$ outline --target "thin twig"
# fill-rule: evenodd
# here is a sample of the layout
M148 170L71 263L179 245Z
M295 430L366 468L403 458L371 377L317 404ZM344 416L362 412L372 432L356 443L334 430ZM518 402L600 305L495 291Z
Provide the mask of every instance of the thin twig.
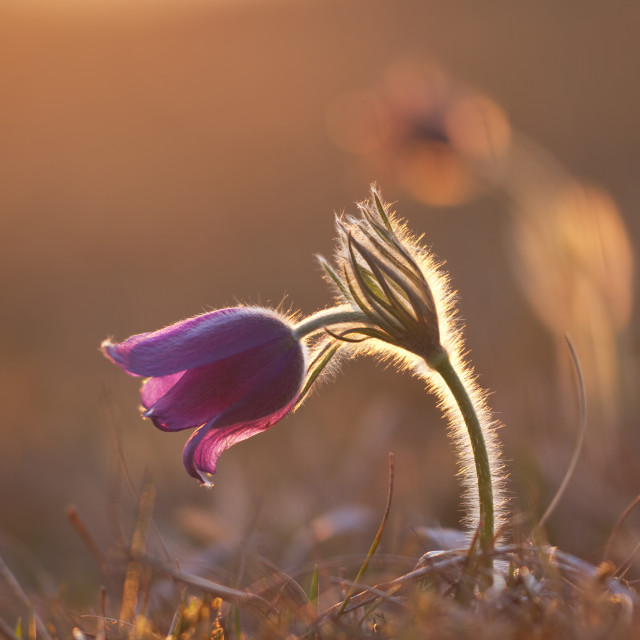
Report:
M102 620L105 624L108 623L111 625L125 627L133 631L137 629L138 623L136 622L127 622L116 618L108 617L104 617L94 614L83 614L79 616L82 619L94 619L99 621ZM160 635L158 632L150 631L149 633L150 637L160 640L167 640L165 636ZM87 638L86 634L82 632L82 637Z
M103 394L105 403L109 417L109 425L111 429L116 458L121 475L125 482L130 494L138 505L140 500L140 495L135 486L129 471L122 443L120 434L117 428L117 422L113 407L114 400L109 394L107 389L103 387ZM158 525L152 517L150 522L162 551L168 561L172 560L171 555L165 542Z
M406 608L407 602L398 598L393 595L401 585L394 585L390 590L383 590L378 586L371 586L363 583L353 582L341 578L331 577L328 580L333 583L344 583L354 589L354 591L359 591L358 596L361 597L366 594L374 595L377 600L385 600ZM348 612L361 608L362 605L357 604L352 607L345 610Z
M238 590L195 575L179 571L170 565L165 563L146 554L143 554L136 558L141 564L151 567L155 571L162 573L173 578L180 583L191 586L204 592L230 601L237 605L251 605L263 616L273 611L273 608L267 600L255 594L246 591Z
M168 632L166 636L166 640L174 640L178 637L176 632L182 616L182 601L180 601L173 616L171 624Z
M393 597L396 592L401 589L401 585L394 585L393 587L385 592L381 592L380 596L376 599L370 607L366 609L359 620L358 624L360 627L383 602L392 602L396 604L401 605L406 609L407 603L398 598ZM372 589L371 593L375 593Z
M99 603L98 612L99 616L98 623L98 627L96 636L96 640L106 640L106 626L105 622L106 610L106 588L102 585L100 589L99 599Z
M136 614L140 612L138 608L139 604L139 597L142 584L143 570L136 557L144 554L146 548L148 532L155 500L155 487L147 482L144 486L139 499L138 512L132 536L130 551L133 558L128 564L122 593L120 615L120 619L127 621L134 621Z
M569 349L577 379L578 385L580 417L580 424L579 435L575 445L572 457L563 479L553 499L542 516L537 524L531 532L530 536L543 527L557 506L565 492L568 485L573 475L584 444L586 429L586 393L580 363L574 347L568 335L564 335Z
M395 593L401 587L454 567L462 568L467 560L467 550L456 550L440 552L425 559L419 567L395 579L370 587L366 587L366 590L352 597L347 613L376 602L381 596L371 594L376 592L388 595ZM530 553L539 560L539 554L547 555L567 577L575 580L594 579L598 573L598 568L576 557L549 546L523 546L519 544L511 544L489 550L488 554L493 558L515 563L516 566L525 566ZM640 597L616 578L608 578L605 583L606 588L613 594L626 595L637 605ZM325 620L337 617L340 604L337 603L322 613L316 623L316 629Z
M106 558L95 539L89 531L81 517L75 505L69 505L66 510L67 517L84 542L96 561L103 575L108 576L108 564Z
M33 612L33 617L38 628L43 637L47 640L52 640L48 630L40 617L36 611L33 604L20 585L18 581L1 556L0 557L0 572L12 590L15 595L27 608Z
M380 594L396 593L396 587L400 587L408 582L416 581L439 569L465 564L465 559L464 551L458 551L451 552L444 552L438 556L434 556L426 560L427 564L393 580L371 587L367 587L367 591L359 593L351 598L351 607L345 611L350 612L375 601L381 596L379 595L370 595L370 591L374 590ZM319 622L328 618L338 617L339 611L342 605L336 604L323 612L319 619Z
M624 522L628 517L633 509L640 503L640 493L625 509L619 518L614 527L608 539L607 543L605 547L604 556L604 561L609 559L612 543L620 528Z
M635 560L634 559L640 549L640 542L638 542L630 553L616 570L617 578L621 580L623 579L633 566Z

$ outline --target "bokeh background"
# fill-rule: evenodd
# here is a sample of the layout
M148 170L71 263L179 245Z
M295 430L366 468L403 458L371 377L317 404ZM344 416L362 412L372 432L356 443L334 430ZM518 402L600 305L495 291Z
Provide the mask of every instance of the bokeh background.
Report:
M332 254L334 211L352 210L373 182L443 260L458 291L470 357L500 421L515 515L512 531L526 533L553 496L567 468L578 433L576 384L562 336L570 333L583 366L589 409L585 449L568 490L546 529L551 542L597 563L617 519L640 490L640 439L637 416L639 338L634 255L640 239L639 6L632 2L492 3L427 1L142 1L4 0L0 13L0 553L28 586L48 575L73 598L94 600L101 573L64 512L72 503L102 548L129 534L135 502L122 479L123 458L135 488L150 480L157 488L155 518L173 555L205 558L195 570L213 569L244 543L282 567L323 555L366 551L385 504L388 451L396 453L396 489L384 543L387 552L420 553L422 527L455 527L461 515L454 455L438 412L418 381L367 360L346 363L334 382L322 386L301 410L266 433L223 454L213 490L202 489L183 471L181 453L186 434L163 434L137 415L138 384L104 359L97 348L106 336L122 339L207 310L241 302L278 305L310 313L331 301L313 254ZM633 554L639 521L632 515L614 543L614 560L622 562Z

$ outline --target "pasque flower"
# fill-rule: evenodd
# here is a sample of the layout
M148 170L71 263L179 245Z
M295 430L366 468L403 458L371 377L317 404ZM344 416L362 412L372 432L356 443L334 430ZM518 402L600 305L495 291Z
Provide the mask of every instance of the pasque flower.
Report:
M324 330L336 340L354 343L352 350L394 359L420 376L437 395L450 420L450 431L458 449L461 473L467 488L465 498L470 508L470 523L479 529L478 542L485 552L494 544L495 524L503 521L501 497L503 480L494 423L485 400L486 396L476 384L474 373L464 359L461 328L456 319L455 298L448 284L448 279L430 253L385 206L373 187L371 198L359 205L360 216L344 216L337 219L339 242L335 270L325 259L320 260L336 291L342 322ZM329 316L325 311L325 323Z
M337 219L339 239L335 270L325 259L320 260L337 293L336 306L321 310L295 323L272 309L241 307L218 310L179 322L155 332L136 335L117 345L107 340L101 345L106 356L132 376L146 376L141 391L143 414L162 430L196 429L184 447L183 460L189 474L209 486L220 454L234 444L262 432L297 406L340 349L342 355L364 353L393 358L422 377L437 395L450 420L450 430L458 450L462 475L467 485L467 500L481 550L488 552L494 543L496 520L500 525L503 514L493 508L497 498L499 507L503 479L494 422L473 373L464 359L460 328L455 318L454 298L446 278L427 249L414 239L372 188L371 198L359 205L360 217L345 216Z
M209 484L220 454L234 444L264 431L287 414L296 404L306 377L307 349L304 343L294 332L294 327L284 316L268 309L253 307L236 307L214 311L176 323L158 331L135 335L121 343L103 342L102 349L106 356L130 375L146 377L141 389L143 412L159 429L170 431L197 428L184 447L183 460L188 473L204 484Z

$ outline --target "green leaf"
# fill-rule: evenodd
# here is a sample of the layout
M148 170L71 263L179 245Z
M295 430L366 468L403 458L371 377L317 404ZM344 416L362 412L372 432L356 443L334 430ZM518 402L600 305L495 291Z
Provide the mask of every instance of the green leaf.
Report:
M318 261L319 259L321 265L331 279L336 285L339 289L343 296L346 302L350 300L349 291L333 269L329 264L322 256L318 256Z
M312 604L317 601L319 596L319 590L318 567L317 562L314 566L314 570L311 578L311 582L309 590L309 600Z
M388 230L393 234L393 229L391 225L390 221L382 204L379 198L377 193L373 190L373 195L378 213L383 221Z
M311 387L322 371L330 361L340 347L342 345L335 343L329 343L320 353L312 363L304 385L294 408L294 411L302 404Z

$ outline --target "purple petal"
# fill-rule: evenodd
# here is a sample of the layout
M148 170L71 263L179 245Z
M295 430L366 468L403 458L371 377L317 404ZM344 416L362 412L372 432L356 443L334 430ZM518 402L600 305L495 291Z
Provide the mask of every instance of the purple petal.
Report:
M238 420L252 420L274 412L289 402L299 391L304 376L305 358L301 345L289 337L258 346L251 350L186 372L150 407L143 401L148 410L144 415L151 419L158 428L171 431L200 426L228 411Z
M195 431L187 442L183 452L183 462L188 473L199 480L202 484L211 485L210 479L206 476L215 474L218 459L222 453L233 445L264 431L281 419L290 411L295 404L295 400L289 404L271 415L253 421L217 427L213 424L206 424Z
M114 344L107 340L101 345L108 358L132 375L158 377L196 368L246 351L279 338L292 336L291 328L284 318L266 309L237 307L215 311L182 321L155 332L138 334L119 344Z
M186 372L182 371L170 375L154 378L150 378L143 383L141 390L141 401L145 409L149 409L154 404L170 390L184 374Z
M216 424L220 427L224 425L246 422L251 422L261 417L279 414L278 420L290 410L291 403L297 400L305 379L306 371L306 355L300 347L295 353L283 354L271 360L268 366L268 373L259 383L254 385L239 401L230 406L218 417Z

